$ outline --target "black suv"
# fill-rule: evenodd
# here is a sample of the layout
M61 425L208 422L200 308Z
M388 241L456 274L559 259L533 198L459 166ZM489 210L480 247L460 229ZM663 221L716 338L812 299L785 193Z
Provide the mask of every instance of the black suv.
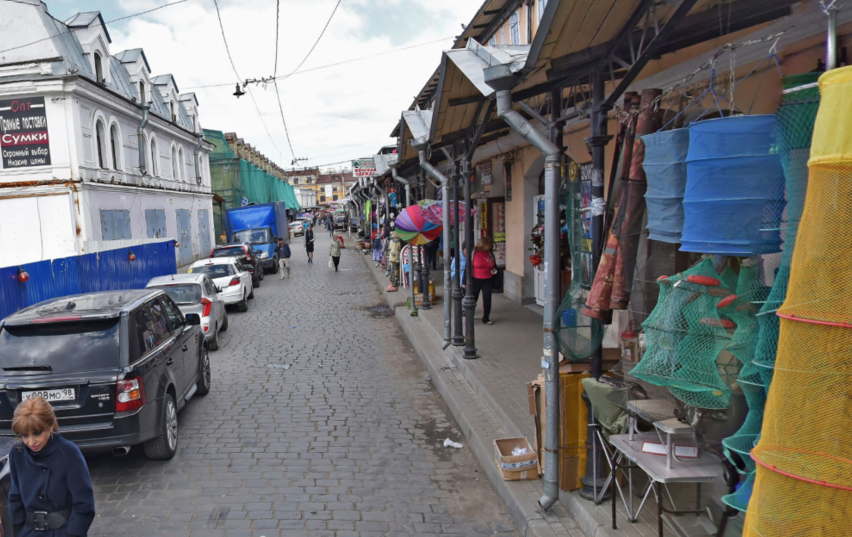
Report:
M249 244L245 243L221 245L215 246L208 258L230 257L234 257L238 258L241 264L245 266L252 276L252 285L255 289L260 286L260 282L264 277L264 270L259 255L259 251L253 250Z
M133 445L142 444L149 459L171 459L176 452L179 440L177 413L192 396L208 394L211 384L211 369L207 347L197 314L184 315L169 297L159 288L102 292L56 298L28 307L0 321L0 436L12 436L11 423L14 411L20 402L30 397L41 396L54 406L62 435L88 453L110 451L118 455L126 454Z

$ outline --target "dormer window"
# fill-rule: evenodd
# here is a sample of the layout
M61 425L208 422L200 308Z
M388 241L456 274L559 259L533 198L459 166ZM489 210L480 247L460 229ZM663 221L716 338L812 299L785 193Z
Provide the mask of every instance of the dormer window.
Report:
M196 121L196 117L191 115L192 127L193 132L196 132L197 130Z
M145 86L144 81L139 81L139 89L140 103L144 105L147 101L146 102L145 90Z
M170 101L170 107L171 119L174 123L176 121L175 106L174 101Z
M95 51L94 56L94 66L96 81L100 84L104 83L105 79L103 75L103 64L101 55Z

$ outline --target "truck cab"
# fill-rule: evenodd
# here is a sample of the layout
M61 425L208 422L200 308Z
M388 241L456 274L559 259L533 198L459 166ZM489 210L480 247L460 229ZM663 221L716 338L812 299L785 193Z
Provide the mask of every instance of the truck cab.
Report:
M278 261L276 251L278 237L283 238L289 242L288 221L285 202L262 203L229 209L225 212L227 237L231 243L248 243L252 249L261 252L258 254L264 271L274 273L278 271Z

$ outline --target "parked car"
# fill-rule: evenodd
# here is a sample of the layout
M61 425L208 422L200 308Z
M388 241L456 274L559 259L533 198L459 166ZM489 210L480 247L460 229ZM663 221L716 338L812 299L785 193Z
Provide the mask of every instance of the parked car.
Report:
M343 216L336 216L333 220L333 228L336 229L345 229L346 225L345 217Z
M220 295L217 287L206 274L177 274L166 276L156 277L149 281L145 288L158 288L164 290L168 296L172 299L184 315L191 313L200 315L202 332L204 333L209 349L215 351L219 349L219 332L228 330L228 319L224 301Z
M357 232L358 230L358 224L357 220L353 219L352 218L349 222L349 230L353 232Z
M220 290L219 294L226 305L236 305L240 313L248 310L248 299L254 299L254 290L252 284L252 277L248 270L237 258L228 257L226 258L212 258L194 262L188 269L188 274L203 274L208 276Z
M291 231L291 236L295 236L304 235L305 231L302 220L296 220L289 225L290 233Z
M218 245L210 253L210 258L229 257L237 257L249 270L252 276L252 283L253 287L259 287L261 281L264 277L263 265L257 250L253 250L251 245L247 243L239 243L241 244Z
M0 436L12 437L11 424L15 407L30 397L41 396L53 405L63 437L75 442L85 453L111 451L117 455L125 455L133 445L141 444L149 459L171 459L177 451L179 439L178 412L194 395L206 395L211 387L211 370L208 351L197 314L184 314L161 288L99 292L55 298L30 306L0 321L0 423Z

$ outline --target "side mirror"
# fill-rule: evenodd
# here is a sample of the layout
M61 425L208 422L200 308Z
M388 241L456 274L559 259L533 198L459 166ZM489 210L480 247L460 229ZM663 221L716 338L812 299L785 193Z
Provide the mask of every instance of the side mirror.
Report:
M197 314L190 313L185 315L186 320L188 324L189 325L193 326L197 326L201 324L201 319L199 315Z
M217 286L216 287L216 292L219 293L223 292L222 288Z

